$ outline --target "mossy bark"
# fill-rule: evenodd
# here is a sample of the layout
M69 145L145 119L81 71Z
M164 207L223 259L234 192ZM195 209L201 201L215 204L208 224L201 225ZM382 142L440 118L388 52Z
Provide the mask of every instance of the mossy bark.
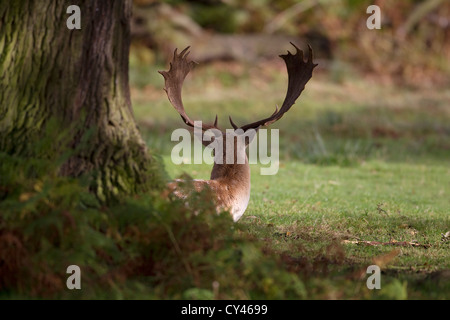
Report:
M0 150L16 154L37 155L30 154L31 146L42 133L49 119L55 119L61 127L71 127L68 146L74 152L60 168L63 175L77 176L89 172L94 178L93 187L100 200L107 200L121 193L134 193L144 186L159 184L153 160L149 155L136 125L131 105L128 78L128 60L130 37L131 0L106 1L102 0L47 0L43 1L19 0L15 1L3 1L0 5ZM66 12L69 5L77 5L81 10L81 29L69 30L65 23L72 14Z

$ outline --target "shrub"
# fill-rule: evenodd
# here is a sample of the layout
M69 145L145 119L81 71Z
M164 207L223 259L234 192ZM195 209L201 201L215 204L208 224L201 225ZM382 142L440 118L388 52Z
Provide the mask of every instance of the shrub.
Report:
M296 274L289 272L275 254L263 248L238 225L233 223L229 213L216 214L207 190L192 195L188 200L190 205L159 190L126 198L115 204L101 205L90 192L86 177L78 179L58 176L58 168L52 160L23 159L0 152L0 295L4 298L151 298L155 299L210 298L299 298L305 296L304 287ZM81 290L70 290L66 288L67 270L68 265L78 265L81 270ZM195 214L190 208L196 208Z

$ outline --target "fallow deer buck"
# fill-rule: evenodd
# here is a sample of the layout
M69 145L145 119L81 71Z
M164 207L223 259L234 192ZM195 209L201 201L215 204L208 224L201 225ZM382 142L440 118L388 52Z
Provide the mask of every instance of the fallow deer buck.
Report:
M246 152L246 148L252 138L244 134L251 130L257 131L260 127L267 126L279 120L292 106L301 93L312 76L312 71L318 65L313 63L313 56L312 49L308 44L309 54L306 63L303 57L303 51L291 43L297 49L295 54L288 53L280 56L286 64L288 76L288 84L287 93L281 108L276 107L275 111L270 117L238 127L229 116L231 125L236 132L240 129L241 135L227 133L219 129L216 116L214 124L210 125L203 124L200 128L198 123L191 120L185 111L181 96L183 81L197 63L187 60L189 46L178 54L176 49L168 71L158 71L165 79L165 90L169 100L186 124L191 127L199 129L204 133L208 130L212 130L214 134L213 140L222 139L223 152L219 152L215 149L214 164L211 174L210 180L192 180L193 186L198 192L207 185L214 194L217 211L228 210L235 221L239 220L247 208L250 196L250 169ZM180 179L169 184L169 188L177 196L183 198L187 196L179 187ZM233 161L223 161L230 158L226 146L231 143L234 154L230 156ZM238 157L245 160L237 161ZM208 145L203 140L203 145Z

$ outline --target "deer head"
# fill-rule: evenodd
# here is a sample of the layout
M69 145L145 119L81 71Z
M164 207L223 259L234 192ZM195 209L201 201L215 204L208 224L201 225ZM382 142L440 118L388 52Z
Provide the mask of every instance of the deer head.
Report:
M234 123L230 115L229 120L234 130L234 134L227 133L219 128L217 114L213 124L205 124L191 120L185 111L181 95L183 82L190 71L195 67L196 63L187 59L189 46L178 54L176 49L168 71L158 71L165 79L165 90L169 100L180 115L184 123L189 126L198 129L202 132L212 132L211 141L219 144L221 148L215 148L214 165L211 174L210 180L195 180L194 185L199 190L207 184L215 194L216 205L219 210L229 210L235 222L239 219L247 208L250 195L250 170L246 153L246 148L258 129L278 121L293 105L304 89L306 84L312 76L312 71L318 65L313 63L312 49L309 45L308 59L304 62L303 51L291 43L296 50L295 54L289 53L279 56L285 61L288 75L288 84L286 96L280 108L276 107L275 111L268 117L251 123L240 126ZM211 142L204 140L202 135L202 141L204 145L210 146ZM170 186L176 190L176 183Z

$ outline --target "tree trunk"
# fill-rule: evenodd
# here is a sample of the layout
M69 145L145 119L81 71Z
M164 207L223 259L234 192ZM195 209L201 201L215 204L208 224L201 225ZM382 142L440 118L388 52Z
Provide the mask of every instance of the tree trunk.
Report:
M67 1L61 0L20 0L16 1L3 1L0 5L0 151L36 157L36 152L29 151L51 118L63 127L70 127L69 145L73 153L60 169L63 175L78 176L88 172L94 176L93 187L100 200L108 200L121 193L134 193L152 181L159 184L152 168L154 162L148 154L135 122L131 106L128 79L128 60L130 37L131 0L71 0ZM65 12L70 5L77 5L81 10L81 29L69 30L65 22L73 14Z

